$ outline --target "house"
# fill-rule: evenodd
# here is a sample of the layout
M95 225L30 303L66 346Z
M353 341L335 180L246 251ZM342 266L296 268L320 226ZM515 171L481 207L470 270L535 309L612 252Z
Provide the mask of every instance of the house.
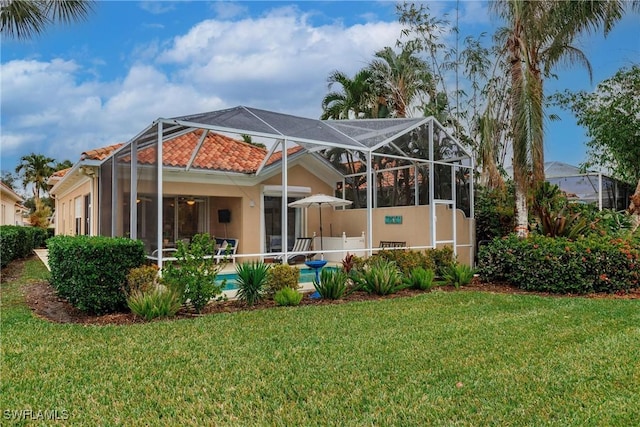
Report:
M0 181L0 225L12 225L25 226L23 215L29 211L23 204L23 198L19 195L10 187L4 183Z
M241 259L263 259L274 253L286 254L293 248L296 238L320 236L320 210L288 208L290 202L313 194L322 193L360 201L351 208L322 209L323 240L351 236L361 239L362 249L370 253L383 241L404 241L408 247L419 249L451 245L462 262L472 263L475 225L473 218L472 182L467 179L473 166L471 156L434 118L327 121L315 120L246 107L236 107L231 109L155 121L128 142L85 152L71 169L52 179L50 192L56 201L56 233L124 236L143 240L148 255L204 232L220 238L238 240L237 256ZM391 188L404 195L401 203L377 203ZM352 174L339 164L354 156L363 162ZM267 149L242 140L248 137L267 143ZM346 253L337 248L330 254L339 259Z

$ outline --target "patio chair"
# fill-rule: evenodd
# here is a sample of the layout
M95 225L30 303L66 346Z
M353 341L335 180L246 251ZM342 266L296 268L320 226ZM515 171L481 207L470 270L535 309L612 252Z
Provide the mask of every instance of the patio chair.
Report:
M307 258L311 258L314 254L301 254L298 252L307 252L311 249L312 239L311 237L301 237L296 239L295 244L290 252L287 257L287 263L289 264L293 263L304 262ZM273 258L273 262L283 263L284 255L279 255Z
M231 258L234 265L236 262L235 255L236 255L239 239L231 238L221 239L223 238L216 238L216 252L214 256L217 264L222 260Z

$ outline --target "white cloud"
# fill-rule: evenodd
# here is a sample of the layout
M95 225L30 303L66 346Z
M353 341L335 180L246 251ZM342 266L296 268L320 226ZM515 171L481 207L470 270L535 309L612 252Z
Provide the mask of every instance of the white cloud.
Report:
M154 1L143 1L139 3L140 8L152 14L163 14L175 10L175 6L174 2L166 1L160 1L156 0Z
M13 153L17 156L33 151L49 155L59 160L66 158L76 161L83 150L129 140L158 117L170 117L243 105L312 117L319 117L321 99L327 92L326 78L332 70L338 69L352 75L367 64L375 51L385 46L393 46L400 33L399 23L373 22L349 27L338 21L322 26L313 26L306 16L293 7L280 7L260 17L231 21L218 18L199 22L186 33L167 40L147 41L132 48L129 54L134 60L119 77L106 80L93 72L95 64L84 64L62 59L42 60L16 60L3 63L0 70L2 89L2 154ZM225 4L227 16L237 16L243 13L241 4L231 14L234 4Z
M217 18L222 20L235 18L242 15L246 14L248 12L248 8L240 3L227 1L216 1L212 3L211 8L216 14Z

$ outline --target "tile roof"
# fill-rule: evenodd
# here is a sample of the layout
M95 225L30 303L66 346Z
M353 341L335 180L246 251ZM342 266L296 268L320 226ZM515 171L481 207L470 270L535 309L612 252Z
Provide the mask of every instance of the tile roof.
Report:
M202 144L191 166L191 168L250 174L255 173L268 152L266 149L216 133L209 132ZM202 135L203 130L196 130L165 142L163 146L163 165L184 168L188 165ZM156 152L155 146L139 151L138 156L138 162L150 164L154 163ZM267 164L272 164L282 159L282 152L277 152L272 155ZM299 152L303 147L298 146L288 149L288 154Z
M65 176L72 168L67 168L65 169L59 170L53 173L50 177L60 178Z
M81 156L81 160L103 160L124 144L119 143L108 146L90 150L83 152Z

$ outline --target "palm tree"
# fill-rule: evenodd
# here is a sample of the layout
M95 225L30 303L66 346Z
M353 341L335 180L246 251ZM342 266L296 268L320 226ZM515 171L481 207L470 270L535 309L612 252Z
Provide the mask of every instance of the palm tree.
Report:
M353 79L349 78L345 73L336 70L331 73L328 78L328 88L331 89L336 82L342 86L342 91L333 91L328 93L322 100L322 107L323 111L321 119L342 119L370 117L374 109L373 104L375 97L372 78L372 73L367 69L363 69L356 73Z
M375 53L375 59L370 63L369 68L372 72L378 93L386 98L386 104L389 105L393 116L405 118L418 97L426 94L430 100L436 99L435 82L426 62L419 58L416 54L418 45L410 42L403 45L401 51L398 55L392 48L386 47Z
M570 44L582 32L604 26L605 32L612 28L613 24L623 16L624 0L559 2L547 0L532 2L524 0L498 0L492 3L492 8L509 24L504 39L505 48L508 53L510 66L512 123L514 180L516 185L516 232L521 236L526 236L528 226L527 203L526 196L530 184L544 181L543 115L543 77L548 76L551 69L561 61L565 61L569 64L580 62L590 68L584 54Z
M16 167L15 172L21 176L25 190L30 183L33 187L34 198L36 209L38 209L40 205L40 191L47 191L47 180L54 170L52 166L53 166L54 159L40 154L31 153L20 158L20 164Z
M3 0L0 4L0 33L16 39L29 39L42 33L48 25L61 22L66 24L76 21L84 20L93 8L93 1L81 0L36 0L32 1L16 0Z

